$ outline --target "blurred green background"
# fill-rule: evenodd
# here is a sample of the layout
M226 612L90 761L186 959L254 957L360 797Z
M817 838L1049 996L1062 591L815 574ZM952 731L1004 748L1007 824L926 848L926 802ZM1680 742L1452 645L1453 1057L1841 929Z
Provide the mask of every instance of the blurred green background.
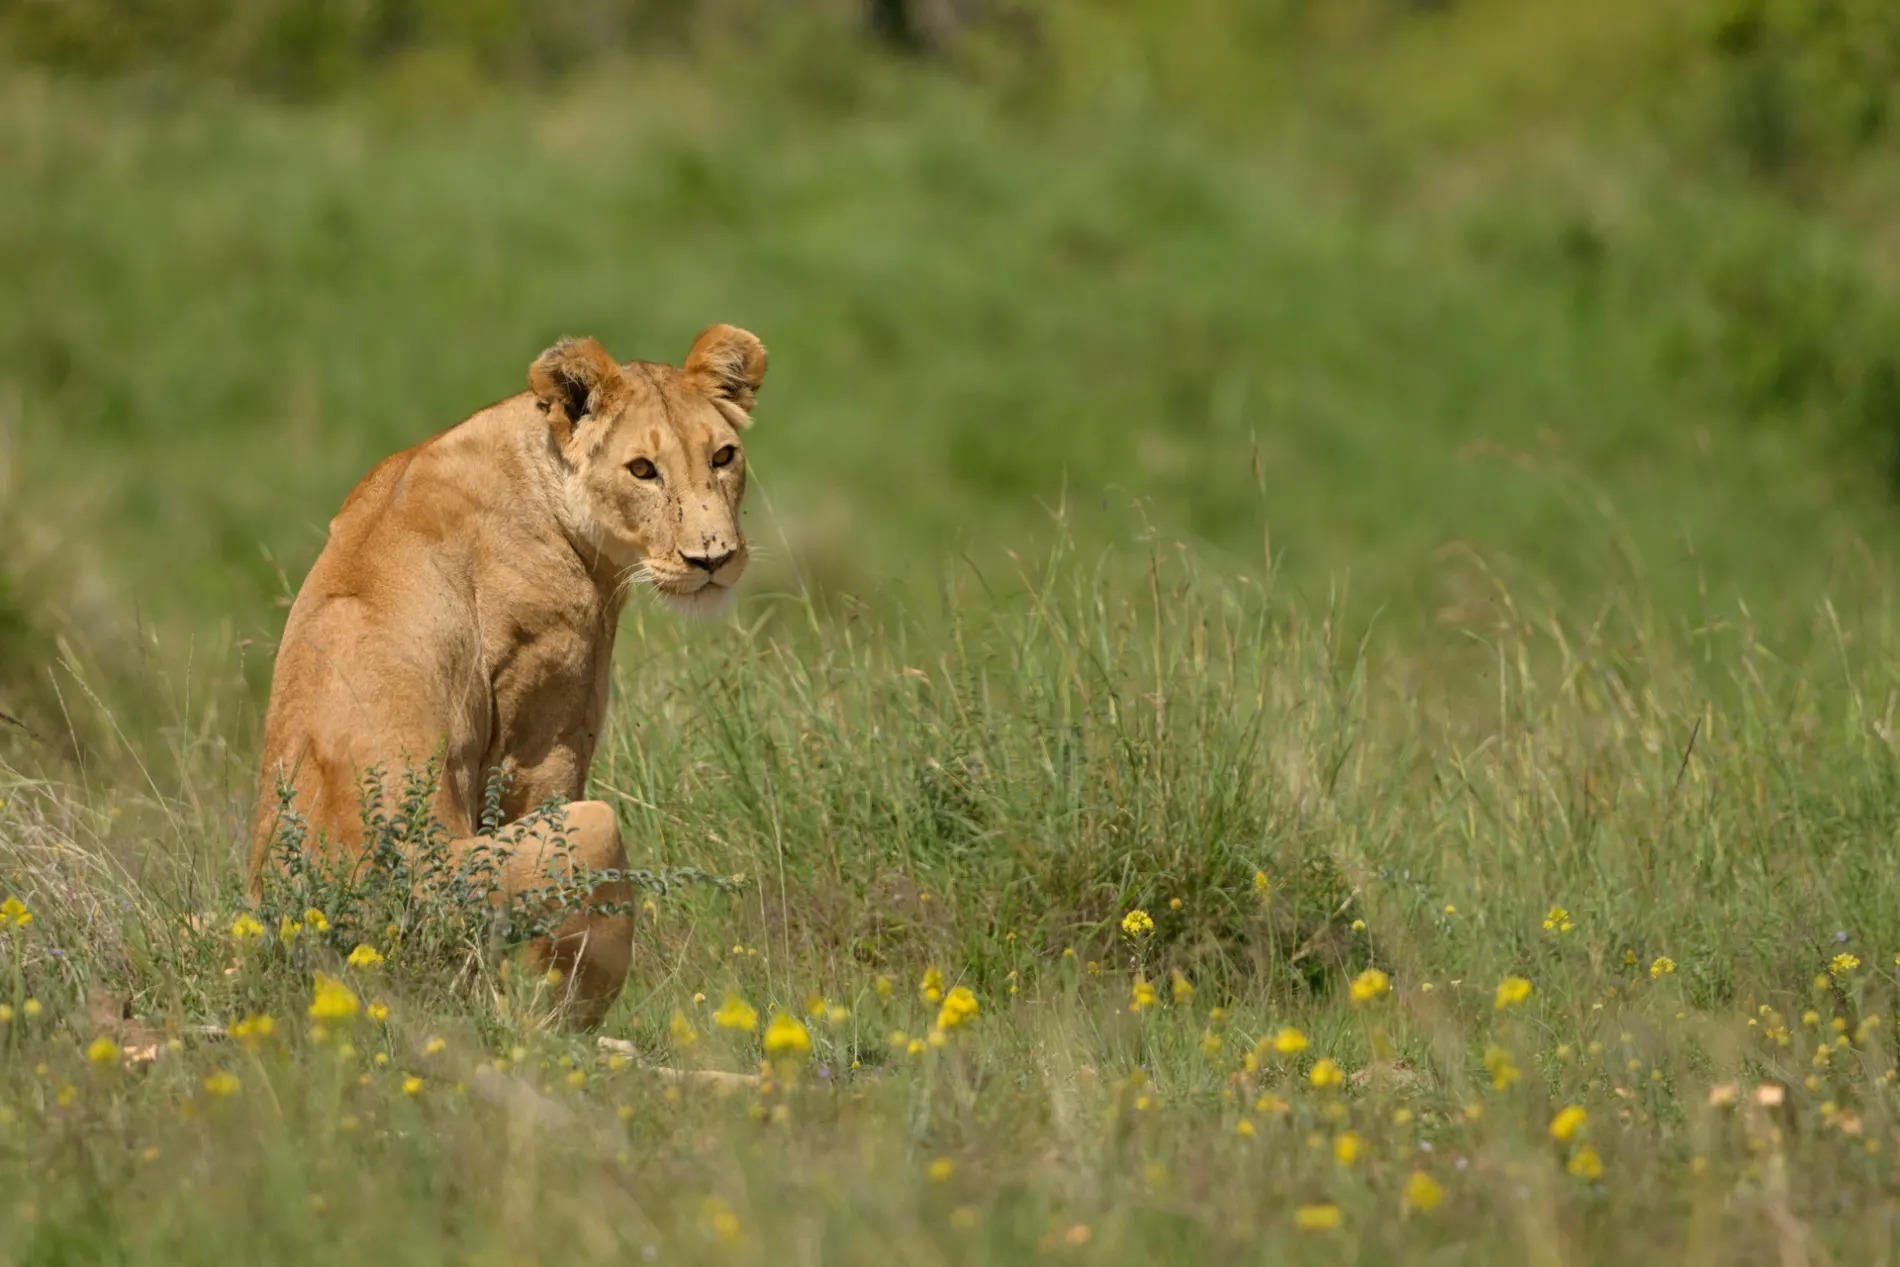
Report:
M373 462L522 387L529 359L562 333L593 333L620 357L679 360L697 329L719 319L757 330L774 354L752 450L751 532L763 553L748 603L808 584L834 613L891 603L935 611L947 576L993 591L1061 536L1138 578L1148 551L1184 545L1222 571L1328 603L1423 665L1486 624L1502 583L1586 618L1607 592L1636 593L1649 617L1692 628L1737 605L1796 639L1818 596L1874 606L1888 589L1900 465L1900 9L1879 0L1593 0L1047 0L0 0L0 708L24 716L56 711L59 640L111 662L178 664L269 644L336 506ZM242 668L256 697L270 657L246 652Z

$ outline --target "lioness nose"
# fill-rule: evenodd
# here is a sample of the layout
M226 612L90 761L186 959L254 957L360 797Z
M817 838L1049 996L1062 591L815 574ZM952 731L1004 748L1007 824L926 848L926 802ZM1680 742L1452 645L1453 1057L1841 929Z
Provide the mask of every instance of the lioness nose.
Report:
M701 569L710 573L715 572L734 557L736 551L731 550L715 555L692 555L681 551L681 558L689 567Z

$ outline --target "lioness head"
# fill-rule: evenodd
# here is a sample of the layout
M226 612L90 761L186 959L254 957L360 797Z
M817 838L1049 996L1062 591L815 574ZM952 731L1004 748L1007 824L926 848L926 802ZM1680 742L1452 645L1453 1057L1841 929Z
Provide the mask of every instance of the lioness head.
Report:
M748 552L739 517L746 481L741 431L746 428L768 362L765 348L752 333L724 324L709 327L695 341L682 368L643 362L620 365L592 338L562 340L539 356L530 367L530 386L546 419L561 474L567 530L610 562L627 582L647 582L674 604L693 610L711 609L727 595L746 567Z

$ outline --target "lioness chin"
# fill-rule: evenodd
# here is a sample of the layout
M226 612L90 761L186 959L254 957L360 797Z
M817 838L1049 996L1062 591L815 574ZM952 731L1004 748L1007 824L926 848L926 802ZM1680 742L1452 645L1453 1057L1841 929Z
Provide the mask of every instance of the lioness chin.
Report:
M738 517L746 485L742 443L768 359L758 338L733 326L714 325L696 339L682 367L643 362L617 363L595 339L563 339L532 362L527 390L376 466L346 499L290 611L273 673L250 869L254 894L271 862L281 783L293 787L292 806L324 849L360 857L365 839L358 790L371 769L390 778L439 755L434 811L455 838L452 857L486 846L506 854L500 885L508 894L535 888L547 867L624 870L627 858L611 807L581 798L605 709L617 619L632 584L649 584L670 603L695 613L717 608L744 571L749 554ZM537 971L560 970L573 1021L596 1025L617 997L632 956L629 915L582 912L529 947ZM553 799L567 804L564 856L553 856L550 826L505 829L492 839L475 836L492 771L511 776L500 807L506 823ZM594 887L593 901L626 910L630 895L618 881Z

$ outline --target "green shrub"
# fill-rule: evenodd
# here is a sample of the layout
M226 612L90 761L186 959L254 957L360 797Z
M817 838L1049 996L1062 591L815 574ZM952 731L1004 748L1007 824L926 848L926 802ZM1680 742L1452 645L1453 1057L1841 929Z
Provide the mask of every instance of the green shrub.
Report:
M1731 0L1712 31L1710 44L1722 69L1723 121L1732 140L1758 170L1775 175L1852 155L1892 135L1900 105L1900 8L1882 0Z

